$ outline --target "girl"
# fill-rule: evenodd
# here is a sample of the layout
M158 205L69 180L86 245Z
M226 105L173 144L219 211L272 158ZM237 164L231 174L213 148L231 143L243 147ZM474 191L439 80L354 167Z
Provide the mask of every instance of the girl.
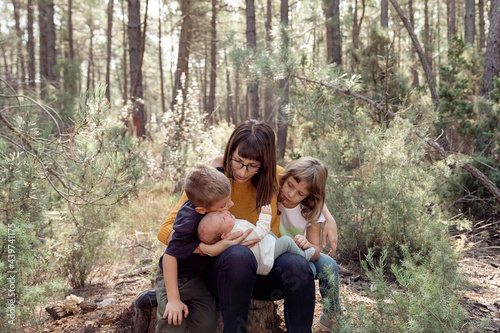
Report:
M339 282L338 266L334 259L320 251L321 231L321 223L326 222L322 212L325 202L325 190L328 173L327 169L323 163L317 159L310 157L304 157L290 163L281 178L280 183L280 191L278 199L278 208L281 213L280 218L280 235L293 237L298 246L304 250L311 247L315 247L315 253L311 259L310 266L317 280L319 276L320 291L324 301L323 313L317 324L330 331L334 323L334 319L341 311L339 300ZM325 302L325 296L333 295L333 302ZM335 277L333 285L329 282L328 277L332 273Z

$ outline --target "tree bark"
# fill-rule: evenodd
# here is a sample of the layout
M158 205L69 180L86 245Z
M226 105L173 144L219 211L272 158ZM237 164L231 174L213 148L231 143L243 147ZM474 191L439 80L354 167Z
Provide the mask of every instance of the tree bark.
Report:
M491 0L491 5L490 24L487 41L485 56L482 87L482 96L487 99L489 99L489 93L494 89L494 78L498 76L500 71L500 4L500 0Z
M123 38L122 42L123 54L122 64L123 86L123 93L122 97L125 104L128 100L128 76L127 69L128 59L127 55L128 49L128 45L127 41L128 37L128 29L125 20L127 16L125 12L124 3L128 0L123 0L119 3L121 3L122 15L123 21L122 19L122 24Z
M388 0L381 0L381 9L380 22L382 27L384 28L388 28L389 24L388 26L389 21L388 14L389 8L388 4Z
M33 6L32 0L28 0L27 5L27 27L28 39L27 43L28 63L28 76L29 86L32 90L36 88L35 80L36 72L35 49L34 35L33 30L34 19Z
M56 38L54 20L54 5L53 0L39 0L38 4L39 8L40 45L39 50L40 55L39 58L41 82L41 90L45 89L47 82L57 87L56 77L54 71L56 64Z
M141 28L140 7L140 0L129 0L128 3L128 27L129 45L130 49L129 52L131 92L130 97L133 103L133 110L132 114L133 124L133 132L138 137L145 137L145 125L146 119L144 105L142 101L143 95L142 77L141 68L141 51L143 43L142 42Z
M430 45L431 43L430 38L430 34L429 13L429 0L424 0L424 45L426 58L429 65L431 72L432 70L432 55L430 49Z
M91 14L88 24L89 24L90 33L89 54L87 70L87 81L86 90L88 91L92 89L94 89L92 70L93 66L93 46L94 34L93 19Z
M456 33L456 8L456 4L455 0L448 0L447 4L448 16L448 41L451 42L452 38Z
M409 16L410 23L412 27L415 27L415 23L413 5L413 0L409 0L408 4ZM419 83L419 77L417 69L412 65L412 66L411 70L413 79L412 84L412 88L418 87ZM413 64L414 58L415 60L416 50L415 48L412 44L411 50L411 54L410 54L412 62Z
M285 154L287 137L287 132L290 119L290 115L288 111L289 99L289 81L287 76L284 79L280 80L279 84L282 97L281 96L280 102L278 120L277 146L278 150L278 159L283 160ZM288 24L288 13L289 11L288 0L281 0L281 20L280 20L282 32L281 42L283 43L282 48L283 52L285 52L285 56L288 57L289 47Z
M264 117L265 121L271 128L276 129L276 123L275 119L276 117L273 111L273 96L271 88L269 83L267 83L265 89L264 98ZM266 11L266 20L265 24L266 32L266 47L268 52L271 53L272 51L272 44L271 46L272 40L271 34L272 24L272 0L267 0ZM314 40L313 46L315 42Z
M216 80L217 58L217 40L216 19L217 15L216 0L212 0L212 9L211 32L210 67L210 87L207 106L208 119L208 123L213 123L213 119L215 107Z
M158 37L159 39L158 44L159 54L158 52L159 60L160 81L161 95L161 99L162 111L163 115L167 110L166 109L166 98L164 88L164 76L163 72L162 41L162 26L161 21L162 23L162 13L161 6L159 6L158 21Z
M227 53L225 49L224 52L224 58L226 70L226 92L227 96L226 101L226 120L228 124L231 124L231 118L234 117L233 110L233 103L232 99L231 86L230 73L228 64Z
M256 36L255 9L254 0L246 0L246 30L247 48L251 49L255 53L257 47ZM259 105L259 92L258 81L255 79L249 79L247 86L247 114L253 119L260 120Z
M113 0L108 0L108 11L107 16L108 14L107 31L107 50L106 73L106 86L107 84L105 95L109 103L110 101L111 103L110 86L110 73L111 53L112 33L113 11Z
M478 51L480 52L485 48L486 44L486 36L484 20L484 0L478 0L477 3L477 10L479 17L479 24L478 22L479 30L479 42L477 46Z
M393 6L403 22L411 38L413 45L415 48L419 57L426 76L426 80L429 88L432 100L436 108L438 108L440 103L438 95L435 86L435 80L431 70L424 53L416 36L412 26L407 17L401 8L396 0L390 0Z
M324 4L326 32L327 52L327 63L335 63L338 65L342 64L341 44L340 25L339 0L324 0L323 4Z
M184 0L181 5L182 15L182 23L179 43L177 65L175 74L171 105L172 109L177 103L177 95L179 90L181 90L183 95L183 100L185 100L186 94L186 87L182 86L181 79L183 73L185 75L184 80L186 86L189 81L188 70L190 51L189 53L190 43L190 38L192 25L191 8L191 0Z
M23 36L24 34L20 27L19 6L18 0L12 0L13 8L14 10L15 28L17 40L16 39L17 48L16 75L17 79L21 84L21 89L24 89L26 81L25 64L24 57Z
M465 16L464 20L465 24L464 33L464 40L466 44L474 45L475 33L475 0L465 0Z

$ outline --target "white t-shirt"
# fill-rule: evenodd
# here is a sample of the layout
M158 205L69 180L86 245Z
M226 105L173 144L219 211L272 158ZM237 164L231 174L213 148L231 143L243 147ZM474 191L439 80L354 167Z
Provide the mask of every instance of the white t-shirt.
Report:
M281 236L288 236L293 238L297 235L302 235L306 236L307 227L312 224L307 223L307 222L301 213L303 206L300 204L293 208L287 208L283 206L281 202L278 202L278 208L281 213L280 218L280 232ZM326 220L323 214L321 214L317 221L312 223L322 223L326 221Z
M246 240L260 239L261 241L250 248L253 253L254 254L258 264L257 270L257 274L263 275L267 275L273 267L274 261L274 253L276 238L269 233L271 220L272 216L268 214L264 214L260 213L258 222L254 225L246 220L236 219L232 232L243 231L250 229L254 230L244 239Z

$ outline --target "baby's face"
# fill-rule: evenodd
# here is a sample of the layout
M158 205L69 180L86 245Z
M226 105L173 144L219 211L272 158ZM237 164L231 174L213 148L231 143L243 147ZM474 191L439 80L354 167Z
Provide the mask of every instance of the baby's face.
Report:
M215 212L212 214L216 214L215 218L219 225L219 229L222 235L223 234L227 233L229 234L233 228L235 223L235 219L234 215L229 212L228 210L226 210L222 211Z

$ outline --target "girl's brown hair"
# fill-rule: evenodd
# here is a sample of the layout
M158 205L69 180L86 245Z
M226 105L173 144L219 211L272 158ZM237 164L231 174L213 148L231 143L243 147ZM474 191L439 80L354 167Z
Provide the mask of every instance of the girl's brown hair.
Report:
M306 198L301 201L301 205L303 206L301 213L308 223L314 223L320 216L325 203L326 193L326 183L328 176L328 171L325 165L318 159L311 157L304 157L291 162L287 167L280 181L280 189L288 177L293 177L299 184L302 180L309 184L308 188L310 193ZM278 201L282 200L281 195L280 194Z
M275 133L269 125L260 122L256 120L247 120L238 126L233 132L226 146L224 156L224 168L226 176L234 182L233 171L231 165L231 159L234 152L237 148L240 157L246 159L261 162L261 169L251 179L252 185L257 189L256 202L256 210L258 211L260 207L271 203L272 197L276 194L278 187L276 172L276 152Z

